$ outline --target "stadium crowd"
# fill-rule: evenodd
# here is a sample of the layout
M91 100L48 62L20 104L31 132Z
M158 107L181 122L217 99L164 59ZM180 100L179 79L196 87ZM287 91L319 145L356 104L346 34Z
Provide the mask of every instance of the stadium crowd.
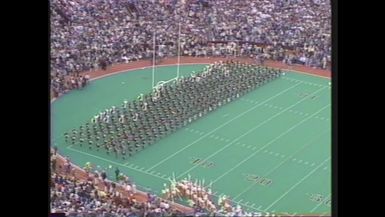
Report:
M156 33L156 53L157 57L177 56L177 51L179 22L181 29L181 55L194 56L249 56L275 60L290 64L301 64L312 67L327 68L331 59L331 15L330 0L218 0L212 1L202 0L51 0L51 68L53 80L57 77L69 75L73 73L103 68L115 63L123 63L152 57L153 49L153 34Z
M58 97L59 95L67 92L74 89L80 89L84 88L89 81L90 77L88 74L84 76L78 73L68 76L58 73L50 75L52 79L51 82L51 88L53 95L53 97Z
M164 200L152 197L146 202L139 202L131 197L124 197L116 189L116 185L112 183L105 189L100 189L91 181L85 181L79 180L73 177L66 177L52 172L51 181L51 210L53 213L58 212L63 212L67 214L67 216L78 217L82 216L93 217L105 217L112 216L116 217L137 216L174 216L181 213L171 208L170 204Z
M116 183L108 180L104 171L99 172L95 170L88 171L89 176L86 180L74 175L72 164L68 158L65 159L65 163L62 166L57 164L58 156L56 152L51 154L51 186L50 191L51 197L50 204L52 213L64 213L68 216L75 217L124 217L129 216L133 217L146 216L150 217L165 216L182 216L181 212L171 207L168 202L149 193L147 195L147 201L141 202L137 201L134 196L136 192L135 184L126 176L121 174L122 178ZM128 192L128 196L122 193L122 190ZM120 185L121 188L116 187Z
M51 0L51 87L55 97L70 90L83 88L89 80L89 75L82 76L78 73L100 68L105 69L108 65L152 58L153 34L156 33L157 54L159 58L177 56L178 30L181 29L181 55L192 56L244 56L281 61L287 64L297 64L326 69L331 61L331 17L330 0L137 0ZM230 76L234 84L227 86L218 85L217 91L227 94L205 94L211 97L191 98L201 94L187 94L185 90L196 90L199 85L206 83L219 84L214 78L200 81L200 76L185 79L174 88L168 87L158 93L170 99L161 106L155 94L146 96L136 105L122 105L123 118L114 114L98 116L90 127L86 126L77 132L65 135L68 141L84 143L93 148L101 146L109 153L113 151L118 155L132 151L123 149L129 145L115 144L114 138L103 138L115 130L132 142L135 148L153 143L157 139L222 104L236 98L261 84L278 76L280 72L270 72L265 75L264 71L245 68L242 72L250 74L250 78L229 71L221 76ZM83 181L56 173L56 158L54 154L51 158L53 165L51 180L51 208L53 212L65 212L71 216L173 216L184 215L175 210L164 200L150 195L147 203L141 203L130 197L125 197L116 190L116 185L111 183L104 189L97 188L99 182L104 182L106 178L105 173L97 174L93 180ZM246 213L239 206L225 216L253 216L253 213ZM194 102L189 107L178 110L177 97ZM135 187L128 180L119 182L129 191L135 191ZM157 129L149 128L140 131L139 125L149 125L156 122ZM144 110L152 111L153 117L141 117ZM176 114L174 122L164 123L167 115L171 117ZM68 159L64 168L69 175L71 168L71 164ZM206 211L200 207L194 207L197 215ZM136 119L132 126L125 124L129 119ZM219 216L224 215L221 211L215 211L214 215ZM173 110L165 110L170 105L176 108ZM125 126L131 134L125 134ZM233 92L226 88L235 88ZM110 122L115 124L112 128Z
M117 191L113 182L107 190L101 190L91 181L85 181L79 180L73 177L66 177L52 172L51 179L51 213L64 213L70 217L139 217L184 216L227 216L231 217L240 216L261 216L257 213L247 212L242 210L241 206L236 206L233 211L227 212L222 209L217 211L209 212L201 207L194 205L194 213L184 213L172 207L169 202L153 195L149 195L147 202L137 202L134 198L124 197Z
M50 206L52 213L64 213L70 217L140 217L183 216L225 216L229 217L244 216L252 217L261 216L258 212L248 212L244 210L238 205L228 210L223 207L213 210L209 210L198 203L192 205L193 211L182 211L172 206L169 201L148 192L146 201L140 201L135 198L136 188L134 183L126 176L120 173L122 177L117 183L108 180L104 171L100 172L92 169L88 171L86 169L82 170L88 174L87 179L76 176L69 158L65 157L65 163L62 165L57 164L58 157L57 149L51 152ZM220 202L218 198L218 207ZM128 195L124 193L128 191Z

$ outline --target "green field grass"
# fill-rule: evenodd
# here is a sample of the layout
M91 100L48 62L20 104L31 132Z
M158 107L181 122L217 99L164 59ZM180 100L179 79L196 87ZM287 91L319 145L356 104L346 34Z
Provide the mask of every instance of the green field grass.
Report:
M135 181L140 189L160 194L163 184L168 182L168 178L174 174L180 180L189 174L194 179L204 179L207 184L213 181L213 190L216 196L223 194L230 196L234 203L238 203L245 209L252 211L261 211L273 213L308 214L321 214L330 215L331 209L329 202L331 191L331 91L328 79L288 71L284 76L265 85L199 119L147 148L125 161L93 150L75 146L66 147L62 134L88 121L95 114L114 105L119 105L125 100L134 100L139 94L151 91L151 68L118 74L93 81L85 89L73 91L52 103L51 110L51 134L52 144L58 146L60 153L70 156L72 161L80 166L89 161L105 169L110 165L117 167ZM176 66L157 67L155 81L168 80L174 77L176 72ZM191 72L201 70L204 65L180 66L181 74L187 77ZM268 186L250 180L249 176L256 176L272 181ZM192 163L195 158L215 166L208 168ZM319 195L324 198L316 202L311 195ZM109 175L113 180L113 170L109 170Z

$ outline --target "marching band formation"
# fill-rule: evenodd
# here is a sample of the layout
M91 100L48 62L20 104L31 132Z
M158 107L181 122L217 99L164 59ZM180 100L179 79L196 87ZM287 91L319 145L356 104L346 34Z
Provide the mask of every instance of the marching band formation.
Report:
M247 64L238 62L229 61L223 62L221 61L207 66L202 72L196 73L186 78L182 77L172 84L161 85L148 94L141 94L138 99L130 102L124 101L122 105L118 107L114 106L101 112L93 117L90 122L83 124L78 128L64 134L65 141L71 145L84 146L93 149L104 151L109 155L115 155L116 158L126 158L154 143L165 136L220 107L236 99L262 85L277 78L282 74L281 70Z

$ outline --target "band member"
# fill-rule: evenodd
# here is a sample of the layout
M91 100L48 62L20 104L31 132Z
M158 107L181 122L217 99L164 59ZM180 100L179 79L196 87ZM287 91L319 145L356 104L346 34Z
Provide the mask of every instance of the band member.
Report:
M124 124L125 122L125 116L124 115L120 115L119 120L120 123Z
M143 103L142 107L143 111L147 111L148 107L148 103L147 102L143 102Z
M134 120L132 121L136 121L134 122L138 121L139 114L137 113L135 113L132 119Z

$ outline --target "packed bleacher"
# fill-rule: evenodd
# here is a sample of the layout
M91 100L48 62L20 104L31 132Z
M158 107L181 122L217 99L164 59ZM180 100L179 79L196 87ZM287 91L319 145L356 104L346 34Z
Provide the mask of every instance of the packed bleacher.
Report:
M192 56L249 56L281 61L288 64L301 64L312 67L325 68L329 67L331 56L331 11L330 0L211 0L110 0L51 0L51 67L52 77L60 76L100 68L116 63L123 63L152 57L153 36L156 32L156 54L158 58L177 55L178 32L179 22L181 25L181 55Z
M53 172L51 176L50 204L52 213L64 213L70 217L140 217L145 216L150 217L173 216L226 216L230 217L241 216L248 216L252 217L261 215L260 213L244 211L240 206L236 206L230 212L223 209L213 211L209 211L195 204L193 212L182 212L172 207L169 202L153 195L149 195L147 202L139 202L132 198L122 196L119 192L115 190L115 185L111 184L107 190L100 189L91 181L85 181L77 179L73 177L67 177Z
M156 34L156 55L159 59L177 55L178 38L181 43L181 56L205 56L226 57L241 56L279 61L289 64L298 64L325 69L329 67L331 59L331 17L330 0L50 0L51 48L51 89L56 97L71 90L84 88L89 80L89 76L78 73L101 68L104 69L111 64L122 63L152 58L153 34ZM109 109L95 116L92 121L64 135L68 143L92 149L100 150L124 159L172 132L209 112L280 76L280 71L267 68L227 62L209 66L204 72L196 73L192 77L182 78L173 84L163 86L135 101L123 103L121 107ZM81 180L69 175L60 174L53 171L51 178L51 212L64 212L73 217L88 216L171 216L186 215L172 208L168 202L157 197L150 196L146 203L138 202L131 197L124 196L116 190L116 185L111 183L102 189L98 187L98 182L104 182L105 173L95 173L95 178L91 180ZM194 204L196 217L200 213L222 216L254 216L256 213L248 213L238 207L229 212L222 210L209 211ZM126 179L118 181L130 192L136 188ZM72 164L68 162L64 167L66 174L70 174ZM182 31L179 39L178 34L179 23Z
M191 198L188 201L193 209L183 209L170 201L167 193L157 196L151 193L146 193L145 199L140 199L135 196L137 192L135 183L132 182L129 177L120 172L115 181L109 180L104 170L99 171L88 161L83 169L74 167L69 158L60 156L56 149L51 151L51 167L50 190L50 211L53 213L65 213L66 216L75 217L138 217L145 216L150 217L173 216L225 216L229 217L242 216L254 217L261 216L261 213L255 212L248 212L241 207L222 197L215 198L209 190L203 199L211 201L211 208L209 208L195 199L196 194L200 198L196 188L192 186L190 194ZM183 183L188 184L185 180L176 185L181 187ZM61 158L63 162L59 163Z
M148 200L147 203L143 202L138 202L132 198L123 196L115 189L116 185L112 182L107 189L100 189L91 181L79 180L73 177L66 177L52 172L51 179L51 212L56 213L65 213L69 216L77 217L84 216L93 216L97 217L102 216L112 216L116 217L131 216L171 216L180 213L170 207L170 204L164 200L155 197Z
M57 97L61 94L67 93L69 91L75 89L81 89L85 87L88 84L90 77L88 74L83 76L78 73L76 74L72 74L68 76L58 73L56 73L51 75L52 80L51 81L51 88L53 96L53 97Z
M170 206L170 202L147 192L146 200L139 200L134 196L137 192L135 184L124 173L119 173L119 179L114 182L109 180L104 170L97 171L96 168L87 168L90 164L86 164L84 170L73 167L71 162L67 156L61 164L58 161L60 157L56 150L51 152L50 206L52 213L64 213L68 216L75 217L100 217L153 216L182 216L186 214ZM82 170L82 175L78 174ZM85 174L89 174L86 176L81 176ZM78 173L74 172L76 169Z

